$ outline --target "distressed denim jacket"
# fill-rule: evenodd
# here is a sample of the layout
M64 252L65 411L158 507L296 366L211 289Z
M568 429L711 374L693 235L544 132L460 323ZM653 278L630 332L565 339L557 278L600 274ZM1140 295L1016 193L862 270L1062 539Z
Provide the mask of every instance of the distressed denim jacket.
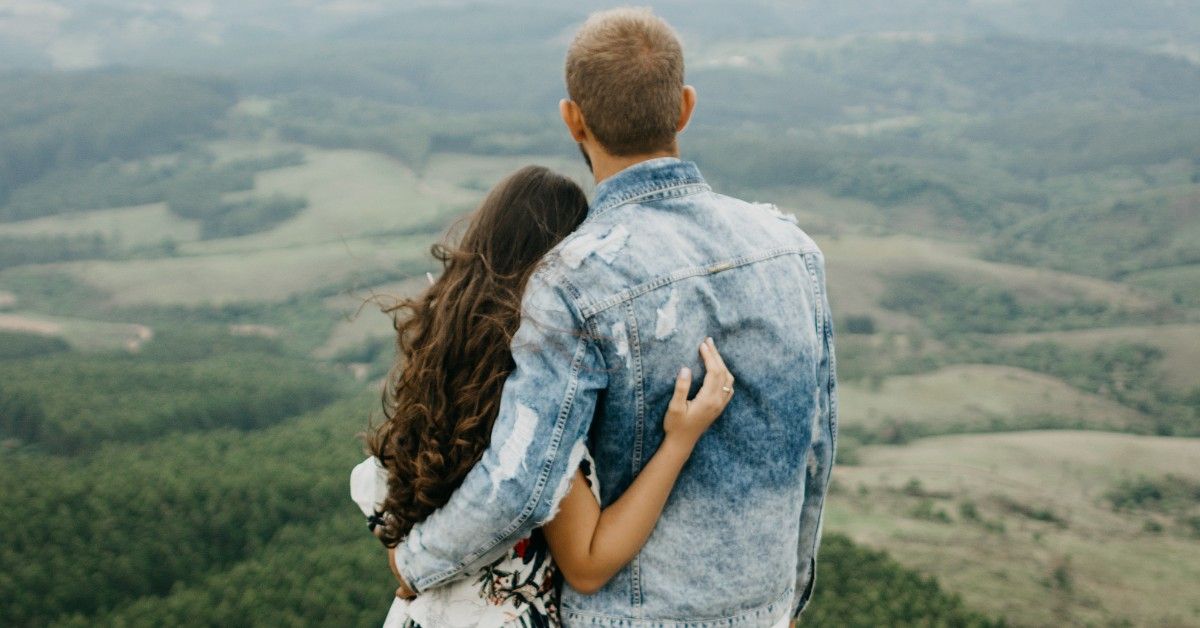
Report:
M667 156L637 163L599 183L583 224L545 257L525 290L522 322L511 344L515 368L506 381L489 448L445 506L415 527L396 552L399 570L418 591L435 587L505 552L513 542L552 518L586 447L594 455L604 507L621 495L663 440L662 422L679 368L692 367L696 392L704 374L696 348L711 335L736 379L736 392L725 411L697 443L645 548L600 591L587 597L564 585L561 601L563 625L727 628L769 626L789 614L798 618L812 596L823 517L823 506L836 451L837 411L832 319L826 294L824 257L811 238L772 205L747 202L713 192L694 163Z

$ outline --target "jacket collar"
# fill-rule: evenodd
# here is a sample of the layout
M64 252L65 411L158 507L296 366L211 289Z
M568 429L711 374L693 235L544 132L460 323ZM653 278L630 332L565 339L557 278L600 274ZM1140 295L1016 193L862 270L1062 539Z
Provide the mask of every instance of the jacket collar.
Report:
M588 213L589 218L609 209L628 202L656 196L668 190L677 190L681 193L687 192L686 188L693 187L697 190L710 189L695 163L668 156L650 159L631 165L600 182L595 189Z

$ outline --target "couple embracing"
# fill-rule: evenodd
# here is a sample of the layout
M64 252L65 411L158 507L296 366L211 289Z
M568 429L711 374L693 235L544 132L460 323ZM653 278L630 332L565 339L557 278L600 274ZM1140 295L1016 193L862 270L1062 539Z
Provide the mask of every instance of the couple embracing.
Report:
M690 121L697 95L685 82L681 44L671 27L648 10L624 8L591 15L571 42L566 61L567 100L560 102L561 116L598 182L590 203L576 183L541 167L524 167L493 188L454 242L433 248L445 270L424 292L394 307L399 355L384 392L385 421L368 433L371 455L351 473L351 494L388 550L388 561L399 583L385 626L555 626L736 628L786 626L799 618L813 593L825 498L836 447L836 384L832 329L822 252L792 219L768 204L747 202L714 192L693 162L680 159L675 137Z

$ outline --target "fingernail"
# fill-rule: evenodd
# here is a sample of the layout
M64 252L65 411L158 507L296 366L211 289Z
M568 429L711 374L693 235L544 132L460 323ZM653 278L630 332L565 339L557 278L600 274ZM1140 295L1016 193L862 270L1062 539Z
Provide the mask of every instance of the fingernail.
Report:
M690 368L686 367L682 367L678 375L682 378L690 377L691 373Z
M707 337L706 341L710 346L715 348L715 343L712 337Z

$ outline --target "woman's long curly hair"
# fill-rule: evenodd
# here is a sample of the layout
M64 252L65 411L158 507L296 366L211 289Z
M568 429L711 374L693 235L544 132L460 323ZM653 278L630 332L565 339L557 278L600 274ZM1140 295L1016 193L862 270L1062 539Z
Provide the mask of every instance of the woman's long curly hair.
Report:
M383 525L377 535L389 548L400 542L413 526L444 505L488 446L505 379L514 367L509 344L520 323L520 306L524 287L542 257L582 222L588 210L584 191L570 179L539 166L521 168L495 186L470 218L457 245L436 244L431 251L444 267L441 276L421 294L384 309L392 315L397 335L397 359L387 378L383 394L384 422L368 431L367 449L381 460L388 473L388 492L382 511Z

